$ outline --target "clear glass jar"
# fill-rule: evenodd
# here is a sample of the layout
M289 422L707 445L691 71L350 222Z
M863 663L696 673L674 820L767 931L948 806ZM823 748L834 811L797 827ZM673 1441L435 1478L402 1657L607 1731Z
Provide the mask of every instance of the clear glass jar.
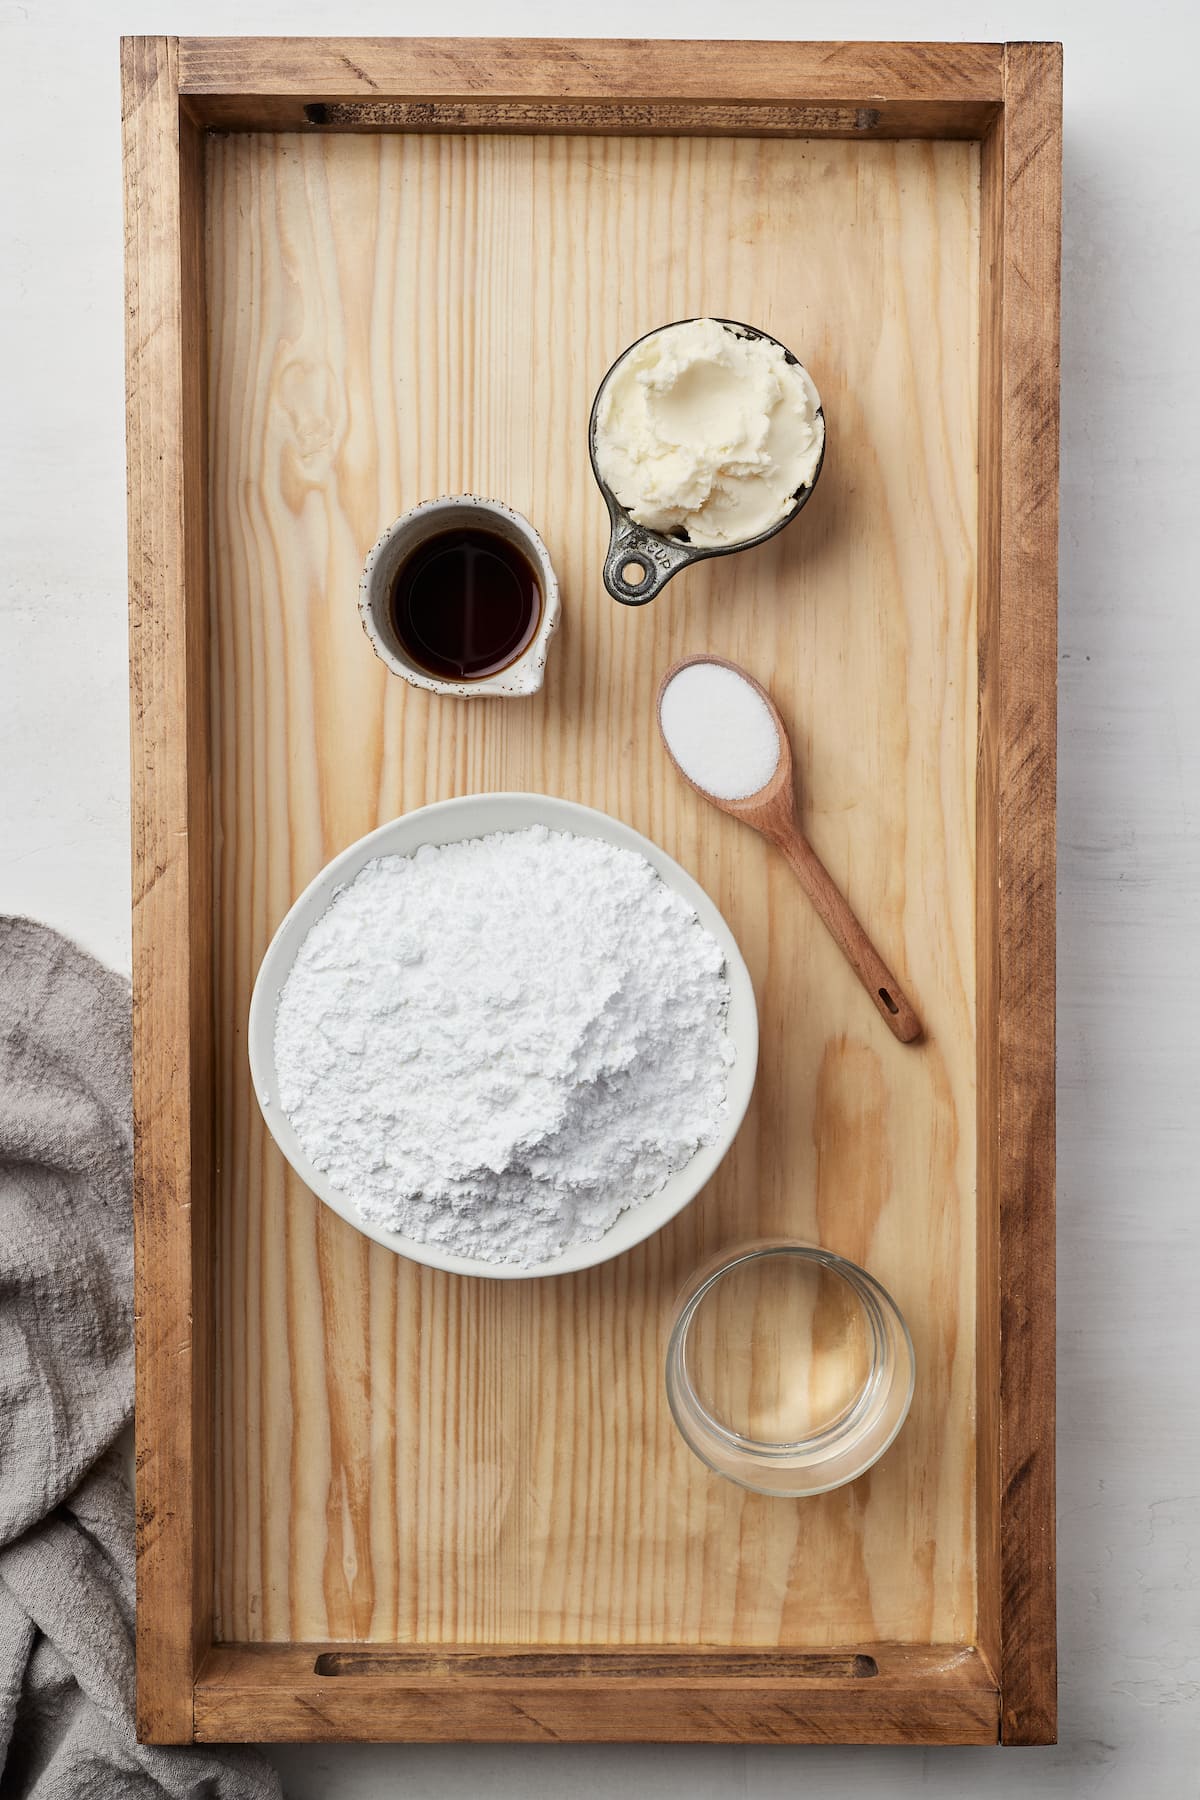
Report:
M851 1482L872 1466L892 1443L910 1410L915 1374L913 1347L902 1315L886 1290L865 1269L817 1245L787 1240L766 1240L726 1252L696 1273L678 1302L667 1351L666 1384L672 1415L689 1448L714 1471L756 1492L789 1497L816 1495Z

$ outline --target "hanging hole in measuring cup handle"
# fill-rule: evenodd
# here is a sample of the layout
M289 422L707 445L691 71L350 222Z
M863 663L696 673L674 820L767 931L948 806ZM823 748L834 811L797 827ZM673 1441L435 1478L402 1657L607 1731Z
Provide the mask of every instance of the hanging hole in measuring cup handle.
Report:
M622 604L634 606L642 605L653 599L671 577L693 557L689 547L653 536L623 518L614 519L611 540L603 571L604 584L611 596Z

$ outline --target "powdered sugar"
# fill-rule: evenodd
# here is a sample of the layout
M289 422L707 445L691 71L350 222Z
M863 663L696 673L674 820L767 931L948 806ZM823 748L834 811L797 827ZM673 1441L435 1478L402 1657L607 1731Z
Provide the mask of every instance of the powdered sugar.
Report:
M624 1209L649 1197L718 1134L733 1050L724 1026L729 996L721 948L684 899L664 884L643 857L603 841L537 827L374 859L337 896L306 936L282 990L274 1028L278 1097L309 1160L373 1223L463 1256L530 1266L601 1235Z

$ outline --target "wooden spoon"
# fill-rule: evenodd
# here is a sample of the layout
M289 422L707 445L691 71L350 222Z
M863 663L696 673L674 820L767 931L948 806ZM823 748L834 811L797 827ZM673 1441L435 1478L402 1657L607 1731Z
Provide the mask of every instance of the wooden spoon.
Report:
M657 709L660 732L672 761L687 783L719 809L751 826L782 850L816 910L860 980L889 1029L901 1042L910 1043L921 1036L922 1026L903 991L804 834L797 819L791 746L784 723L769 693L739 666L716 656L697 655L675 663L664 675L658 694ZM730 670L757 692L769 709L778 734L779 758L772 776L760 790L744 798L730 800L717 797L691 779L676 760L662 730L661 704L667 687L683 668L707 662Z

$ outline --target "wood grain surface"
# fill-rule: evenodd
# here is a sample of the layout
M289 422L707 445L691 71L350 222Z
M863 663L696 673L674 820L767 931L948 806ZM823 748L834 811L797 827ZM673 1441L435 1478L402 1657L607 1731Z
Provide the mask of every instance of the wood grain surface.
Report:
M485 1657L437 1646L430 1654L397 1651L320 1654L319 1646L217 1646L206 1660L196 1687L196 1736L199 1741L258 1740L442 1741L448 1736L495 1742L624 1742L699 1742L830 1743L853 1732L856 1743L996 1743L998 1695L986 1661L970 1646L946 1644L911 1646L873 1643L867 1652L840 1653L637 1651L603 1654L501 1653Z
M184 37L178 40L180 90L190 98L211 94L325 96L356 95L366 100L391 91L411 98L488 96L656 100L687 97L709 102L810 98L859 105L872 100L903 96L912 100L1000 104L1004 91L1004 46L997 43L902 42L628 38L526 38L513 42L488 37Z
M833 1644L970 1641L974 1634L976 425L978 369L978 148L967 144L283 134L211 140L209 154L210 421L218 1176L216 1637L470 1644ZM283 911L329 856L396 812L459 792L535 788L606 808L655 838L698 877L725 912L747 956L761 1007L762 1069L749 1118L716 1181L674 1226L620 1261L575 1277L526 1284L460 1281L399 1261L326 1211L287 1171L258 1118L246 1071L245 1016L256 966ZM814 1237L868 1265L894 1293L912 1326L919 1372L912 1418L883 1465L849 1489L801 1504L756 1498L709 1476L673 1432L662 1391L663 1340L676 1287L703 1256L761 1230ZM599 584L606 525L584 449L588 407L597 381L622 346L655 324L702 311L750 319L798 351L822 389L831 443L819 492L796 525L758 552L693 568L645 611L615 607ZM371 654L354 611L360 561L382 526L417 499L464 488L510 500L542 530L564 587L564 620L541 697L523 702L434 700L389 677ZM678 781L656 737L653 694L668 662L702 648L731 657L766 680L792 727L805 827L867 928L885 944L928 1032L916 1049L896 1045L777 855Z
M1062 148L1062 46L1013 44L1006 47L1006 125L982 146L981 210L986 299L981 337L980 700L978 941L990 951L980 959L979 1106L988 1128L980 1136L979 1328L980 1642L1001 1680L1003 1740L1023 1744L1054 1742L1057 1713L1055 1475L1055 970L1056 607L1058 532L1059 309Z
M126 39L121 50L124 160L131 722L136 1406L140 1429L136 1471L138 1723L140 1733L163 1742L192 1735L191 1686L212 1632L212 1206L212 891L206 540L203 218L203 140L197 128L178 113L176 45L165 39Z
M295 128L325 122L343 129L493 130L788 133L977 138L996 115L1003 92L1003 46L994 44L533 39L261 38L184 38L179 41L180 87L195 118L221 129Z

